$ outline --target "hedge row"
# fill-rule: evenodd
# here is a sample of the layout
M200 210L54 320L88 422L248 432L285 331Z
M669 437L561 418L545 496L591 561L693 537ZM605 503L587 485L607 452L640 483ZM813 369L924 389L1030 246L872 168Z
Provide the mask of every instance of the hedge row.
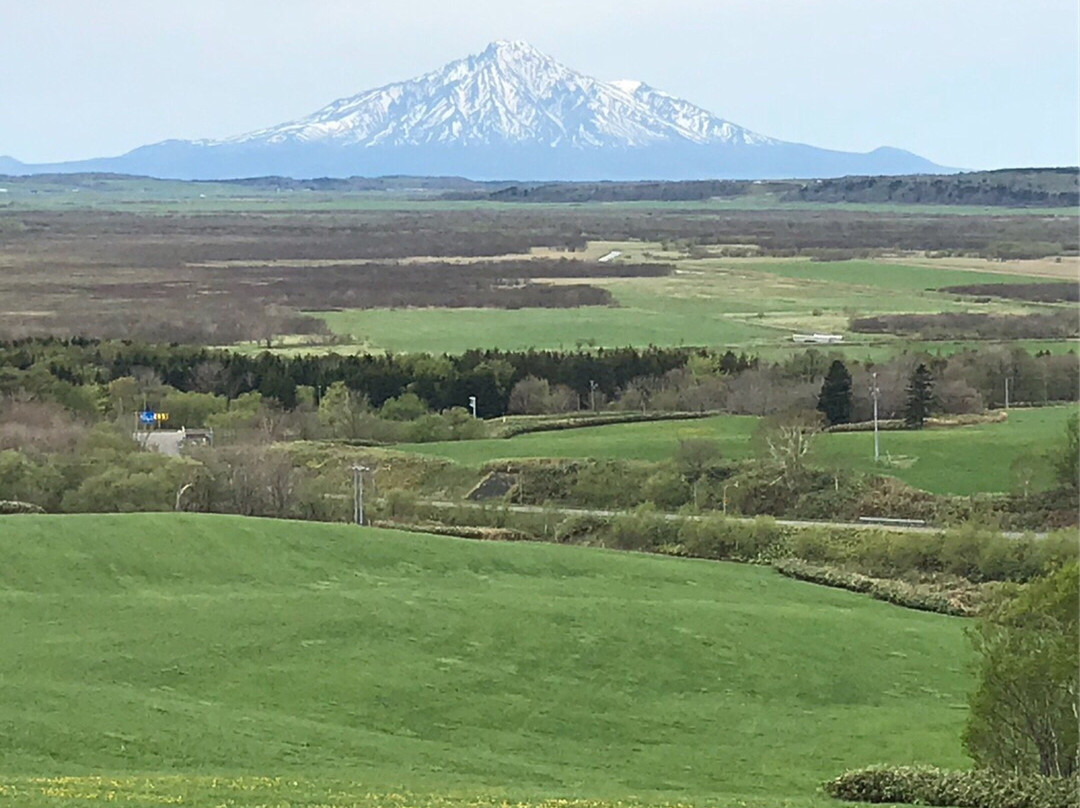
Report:
M44 513L44 509L37 505L32 503L13 500L0 500L0 515L31 514Z
M841 800L871 803L893 803L966 808L1077 808L1080 782L1076 778L1060 779L1034 775L1022 776L980 770L950 771L927 767L891 767L879 766L848 772L824 784L824 789L829 795Z
M799 580L867 594L876 599L913 609L957 616L972 616L977 613L979 599L976 588L959 586L953 591L936 591L926 585L920 585L892 579L879 579L841 569L811 564L799 559L780 559L772 565L783 575Z
M939 417L932 417L925 419L924 426L931 428L944 428L1004 422L1008 419L1008 412L1003 410L982 413L961 414ZM852 423L837 424L825 428L824 432L868 432L874 430L874 421L861 421ZM901 419L879 419L877 423L879 431L897 431L911 428Z
M676 420L687 420L704 418L722 414L720 410L695 412L618 412L595 415L575 414L553 419L547 418L530 422L512 422L501 428L497 426L495 421L488 421L493 427L494 437L509 438L518 435L537 432L556 431L615 424Z
M495 541L534 541L533 537L525 532L508 528L477 526L458 526L429 523L415 523L399 522L388 520L377 520L370 523L375 527L411 532L449 536L472 539Z

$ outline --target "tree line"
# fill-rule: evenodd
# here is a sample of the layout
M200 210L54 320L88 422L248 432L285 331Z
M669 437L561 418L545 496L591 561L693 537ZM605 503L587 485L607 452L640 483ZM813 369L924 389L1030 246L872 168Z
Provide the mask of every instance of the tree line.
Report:
M145 379L180 392L219 396L225 403L254 392L286 411L294 410L308 389L316 407L332 384L339 383L374 409L409 393L428 411L437 413L476 402L476 415L484 419L516 413L533 414L602 409L644 411L726 411L738 414L765 415L819 408L823 384L837 361L850 376L850 400L844 403L846 418L829 422L869 421L876 394L880 418L904 418L909 407L909 389L913 373L922 364L934 394L927 400L924 415L973 413L1004 405L1006 382L1012 403L1037 404L1077 399L1080 371L1075 354L1029 353L1021 347L990 346L943 356L908 352L877 363L853 360L814 348L771 362L743 353L683 347L545 351L472 350L460 355L400 354L279 356L265 352L254 356L191 346L74 339L43 339L0 342L0 395L53 400L75 412L100 413L102 390L118 379Z

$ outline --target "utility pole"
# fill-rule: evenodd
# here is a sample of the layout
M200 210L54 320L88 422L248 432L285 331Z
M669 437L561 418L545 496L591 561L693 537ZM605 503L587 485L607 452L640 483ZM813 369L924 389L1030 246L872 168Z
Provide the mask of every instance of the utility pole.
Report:
M1004 380L1004 395L1005 393L1004 406L1005 410L1008 411L1010 403L1009 394L1009 378L1007 375Z
M372 470L366 466L358 465L354 465L349 468L353 474L354 496L354 509L353 520L356 525L364 525L363 497L363 474Z
M874 442L874 458L875 464L879 462L880 449L879 438L878 413L878 404L879 388L877 382L877 372L873 372L872 377L871 392L873 400L873 420Z
M596 405L595 396L598 386L595 380L591 379L589 380L590 394L590 408L594 413L596 410Z
M476 396L469 396L469 405L471 409L472 415L475 419L477 416L477 401Z

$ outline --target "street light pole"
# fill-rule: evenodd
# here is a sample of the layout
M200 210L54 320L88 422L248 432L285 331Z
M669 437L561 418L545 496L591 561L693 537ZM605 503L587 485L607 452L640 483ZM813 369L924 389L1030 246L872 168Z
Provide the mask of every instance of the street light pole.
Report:
M363 474L372 470L366 466L358 465L354 465L350 467L353 474L354 494L354 507L353 522L357 525L364 525L363 499Z

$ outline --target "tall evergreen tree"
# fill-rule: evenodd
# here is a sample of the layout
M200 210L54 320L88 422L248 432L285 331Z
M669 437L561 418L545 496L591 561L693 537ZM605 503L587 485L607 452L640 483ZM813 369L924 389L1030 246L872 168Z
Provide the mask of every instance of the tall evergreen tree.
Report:
M925 419L929 416L933 398L933 381L931 373L925 364L919 363L909 379L904 417L904 422L907 427L919 429L924 425Z
M844 363L840 360L834 360L831 365L824 379L819 398L817 409L822 412L828 425L849 423L851 419L852 403L852 378Z

